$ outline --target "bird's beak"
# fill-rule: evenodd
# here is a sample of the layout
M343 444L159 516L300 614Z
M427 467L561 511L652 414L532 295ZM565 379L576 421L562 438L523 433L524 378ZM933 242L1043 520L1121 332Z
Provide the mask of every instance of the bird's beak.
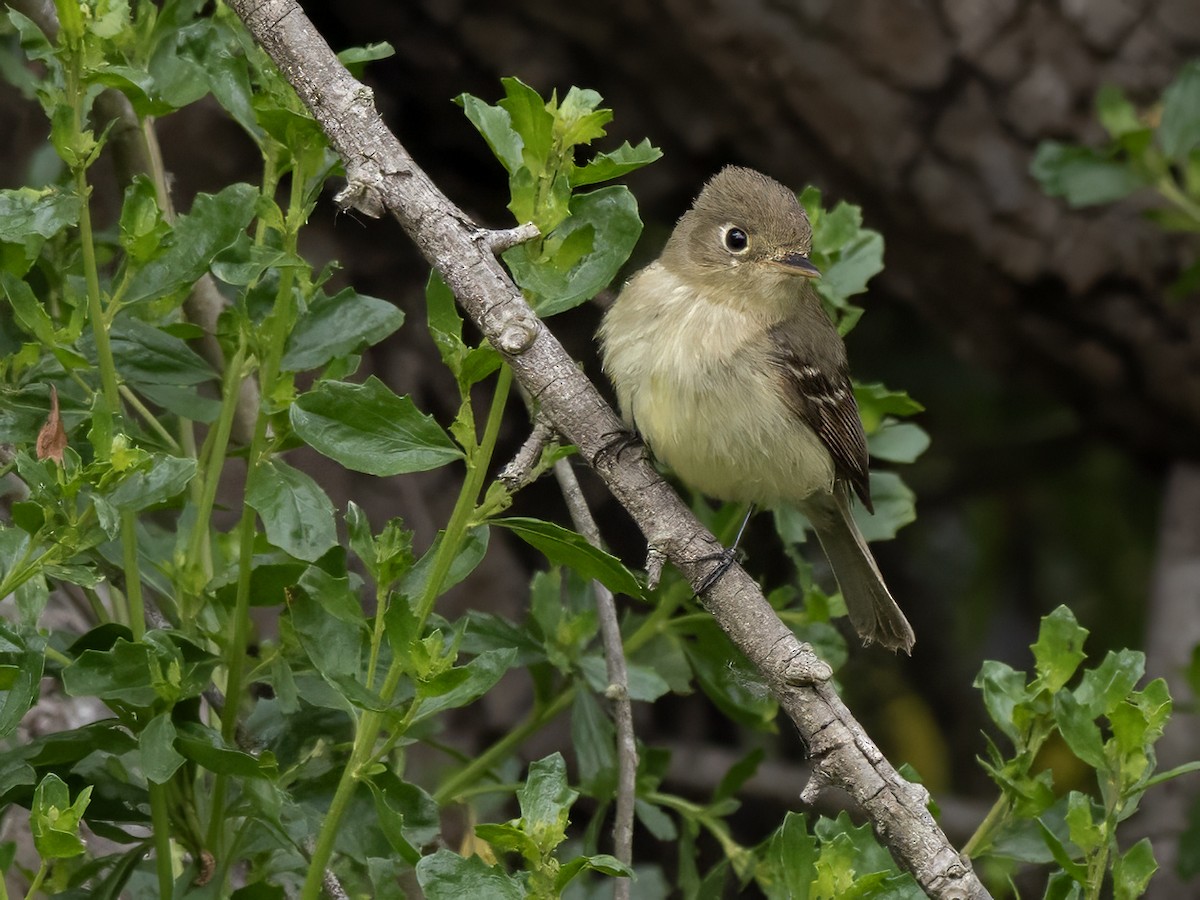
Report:
M789 251L766 261L773 265L783 269L789 273L809 278L819 278L821 274L814 264L809 260L808 256L798 251Z

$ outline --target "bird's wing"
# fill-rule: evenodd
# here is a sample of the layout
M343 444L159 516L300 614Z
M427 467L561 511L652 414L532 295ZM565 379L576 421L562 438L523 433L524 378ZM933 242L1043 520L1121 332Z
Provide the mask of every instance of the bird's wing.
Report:
M795 340L795 335L787 327L777 327L771 331L772 357L779 370L790 407L818 437L830 453L838 476L850 485L869 511L873 511L869 488L867 443L846 365L815 360L804 348L804 342Z

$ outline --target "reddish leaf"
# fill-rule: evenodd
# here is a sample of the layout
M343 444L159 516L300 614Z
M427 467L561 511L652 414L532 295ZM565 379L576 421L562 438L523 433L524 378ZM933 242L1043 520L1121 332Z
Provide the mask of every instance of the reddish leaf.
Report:
M63 460L63 453L67 445L67 435L60 416L59 407L56 388L51 384L51 409L48 417L38 434L36 445L36 455L39 460L50 458L61 464Z

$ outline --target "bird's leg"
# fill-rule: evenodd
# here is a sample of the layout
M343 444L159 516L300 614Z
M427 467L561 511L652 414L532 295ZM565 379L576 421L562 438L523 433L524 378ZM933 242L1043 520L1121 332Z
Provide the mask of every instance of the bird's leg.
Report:
M717 564L713 571L706 577L697 591L697 594L705 594L723 576L738 558L738 547L750 519L756 510L756 505L751 503L739 528L733 544L729 548L710 556L702 557L699 561L714 560Z

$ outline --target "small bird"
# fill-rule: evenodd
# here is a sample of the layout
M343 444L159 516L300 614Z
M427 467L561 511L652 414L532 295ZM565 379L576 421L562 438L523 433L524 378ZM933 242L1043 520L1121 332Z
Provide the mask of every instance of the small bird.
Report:
M841 588L852 624L864 642L910 653L915 634L888 590L849 509L852 490L871 511L866 440L850 382L845 345L823 308L812 282L820 273L810 260L812 228L794 193L775 180L752 169L728 166L712 178L678 222L659 259L632 276L606 315L598 333L604 369L615 389L624 420L683 482L715 499L769 507L783 503L798 507L812 524Z

